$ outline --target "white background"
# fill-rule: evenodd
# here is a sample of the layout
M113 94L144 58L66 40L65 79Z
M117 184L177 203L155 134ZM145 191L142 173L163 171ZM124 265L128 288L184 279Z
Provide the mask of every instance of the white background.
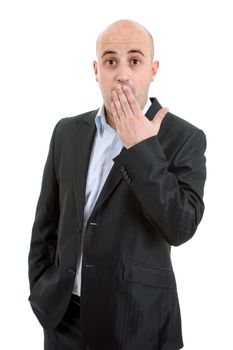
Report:
M206 132L208 142L207 159L208 178L205 193L206 212L194 238L182 246L173 249L172 256L176 274L182 314L185 350L227 350L233 348L232 331L233 294L232 281L232 234L232 194L232 130L230 122L232 118L232 66L233 62L232 47L232 12L230 8L231 1L191 1L185 0L135 1L118 0L114 1L34 0L7 0L0 3L0 153L1 175L0 185L1 207L0 286L1 349L41 350L43 346L42 331L30 308L28 301L27 259L32 225L40 187L42 172L53 127L60 118L75 115L98 107L102 101L92 69L92 62L95 57L95 41L98 33L113 21L122 18L133 19L142 23L150 30L155 39L156 57L160 62L160 68L156 79L151 88L151 96L156 96L162 104L169 107L170 111L193 123Z

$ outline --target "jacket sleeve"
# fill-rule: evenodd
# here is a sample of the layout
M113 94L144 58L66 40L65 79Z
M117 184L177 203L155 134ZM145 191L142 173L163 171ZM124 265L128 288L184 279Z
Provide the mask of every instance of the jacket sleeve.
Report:
M57 125L54 130L51 140L48 155L43 174L40 196L37 205L34 223L33 225L32 232L29 255L28 257L29 267L29 274L30 290L39 278L48 267L54 263L56 250L57 236L57 231L59 219L59 190L54 167L54 142Z
M179 245L185 242L191 238L195 232L204 212L203 193L204 185L206 177L205 160L204 154L206 147L206 141L205 134L200 130L195 128L176 149L172 158L167 160L159 141L158 136L154 136L141 142L127 150L123 149L121 153L113 160L118 166L126 182L140 204L145 216L162 235L167 242L172 245Z

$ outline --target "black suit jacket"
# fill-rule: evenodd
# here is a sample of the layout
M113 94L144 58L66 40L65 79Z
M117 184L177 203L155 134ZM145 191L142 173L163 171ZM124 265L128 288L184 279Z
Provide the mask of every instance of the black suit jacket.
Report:
M206 175L204 154L206 143L204 132L168 112L163 121L158 136L154 136L128 149L123 148L120 154L115 158L113 166L86 226L83 253L81 301L81 322L86 342L91 348L104 350L177 349L182 346L181 323L175 280L170 257L170 245L180 245L192 237L203 215L203 189ZM48 156L44 171L42 185L33 227L29 257L29 275L31 291L29 299L35 313L44 328L55 328L61 320L67 308L71 297L80 250L81 234L85 201L85 186L90 155L96 130L95 122L96 110L76 117L63 119L56 125L52 137ZM151 120L161 107L156 99L152 99L153 104L146 115Z

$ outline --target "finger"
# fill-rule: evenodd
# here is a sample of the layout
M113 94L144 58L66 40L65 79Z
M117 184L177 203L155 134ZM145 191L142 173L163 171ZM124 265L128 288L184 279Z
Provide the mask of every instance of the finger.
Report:
M158 124L160 125L162 121L165 116L169 111L170 110L166 107L164 107L160 109L156 114L152 121L152 123L158 125Z
M140 105L139 104L130 88L128 86L124 85L122 88L124 92L126 97L127 97L128 102L132 111L135 116L138 115L140 115L141 111Z
M124 112L126 118L128 118L133 117L133 113L127 98L123 90L123 88L122 86L118 86L117 89L118 98L121 104L122 109Z
M119 134L121 133L123 129L122 122L118 115L114 102L112 101L110 105L111 109L111 111L115 124L115 128L117 133Z
M119 119L118 114L114 103L112 100L110 107L111 105L111 112L114 119L115 123L119 123Z
M124 119L125 117L124 111L123 110L117 93L116 90L113 90L112 93L112 97L115 107L116 113L117 111L118 116L120 119Z

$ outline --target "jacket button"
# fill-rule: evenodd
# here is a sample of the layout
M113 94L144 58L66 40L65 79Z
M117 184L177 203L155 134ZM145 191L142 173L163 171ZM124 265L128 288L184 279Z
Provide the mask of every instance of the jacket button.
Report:
M127 177L127 181L129 184L133 181L132 180L130 177Z
M94 222L90 222L90 225L93 226L98 226L98 223Z
M75 274L76 276L76 274L75 270L74 270L70 268L69 270L68 268L68 273L74 276Z

